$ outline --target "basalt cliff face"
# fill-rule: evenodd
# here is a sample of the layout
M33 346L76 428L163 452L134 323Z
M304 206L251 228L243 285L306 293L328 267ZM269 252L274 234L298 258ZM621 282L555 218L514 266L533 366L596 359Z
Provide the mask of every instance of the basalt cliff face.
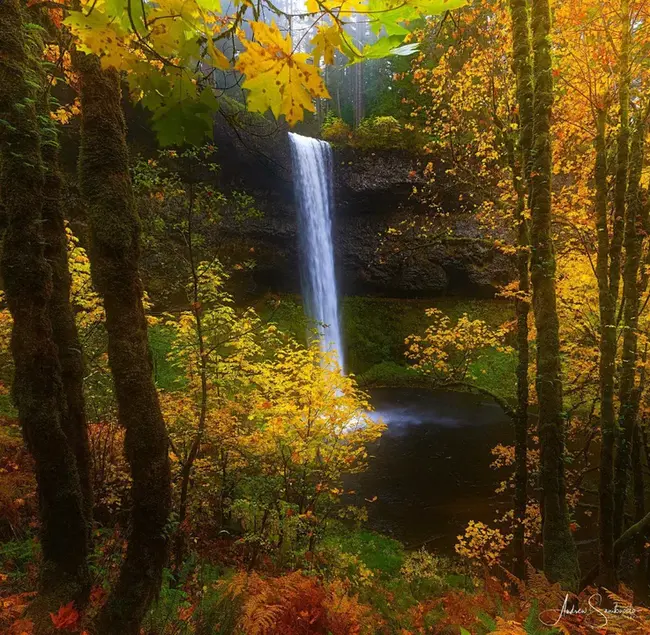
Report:
M397 227L401 222L433 215L428 207L412 192L421 186L422 160L404 151L361 151L349 148L334 148L334 193L335 205L333 223L335 256L339 285L344 295L377 295L391 297L427 297L445 294L492 295L496 287L513 278L514 270L512 262L481 238L478 227L470 214L459 209L458 200L459 191L441 166L434 175L438 209L444 210L446 217L438 222L448 230L443 239L391 252L382 247L382 237L389 227ZM218 241L222 249L236 253L252 253L256 264L250 278L251 292L300 292L300 242L298 234L290 150L285 130L276 130L262 134L243 133L223 124L214 131L222 168L222 181L227 187L244 189L253 195L262 216L239 225L227 223L219 229Z

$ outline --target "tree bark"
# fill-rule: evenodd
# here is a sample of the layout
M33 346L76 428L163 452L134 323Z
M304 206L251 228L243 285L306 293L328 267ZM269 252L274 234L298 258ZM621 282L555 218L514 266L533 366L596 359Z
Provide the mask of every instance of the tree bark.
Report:
M621 266L621 258L624 236L629 155L629 139L630 135L629 122L630 83L629 63L630 39L629 0L621 0L622 28L622 37L618 76L619 88L619 111L620 125L617 140L617 151L614 194L614 215L612 227L612 236L610 248L610 293L617 301L620 284Z
M629 63L630 43L630 31L629 0L621 0L621 50L619 60L618 78L619 82L619 131L617 141L617 161L615 178L613 231L612 240L612 253L610 263L611 272L610 279L611 292L614 297L618 297L620 273L620 264L625 224L629 155L629 139L630 135L629 122L630 83ZM614 539L621 535L623 524L623 511L618 501L618 486L614 486L614 500L613 529ZM619 472L620 466L616 466L615 481L619 478ZM619 444L616 459L618 463L621 449Z
M516 301L517 329L517 409L515 421L515 481L513 542L514 560L513 565L514 573L521 579L525 579L525 521L528 498L527 493L528 474L527 457L529 391L528 377L529 363L529 337L528 320L530 309L529 295L530 291L529 269L530 263L530 243L529 224L526 217L527 205L527 191L530 173L530 157L533 126L533 87L530 28L527 0L510 0L513 43L513 68L517 81L517 99L519 110L519 133L517 159L511 162L513 181L517 197L516 219L518 230L517 243L518 251L517 262L520 297Z
M537 368L536 385L539 407L539 426L543 523L543 557L544 571L552 582L560 582L569 589L576 589L580 579L576 548L570 530L565 488L564 463L564 427L559 328L557 309L555 276L556 266L551 230L551 192L552 156L550 128L553 98L553 87L551 49L551 14L548 0L532 0L531 24L533 37L534 111L531 180L531 276L533 291L533 305L537 335Z
M43 233L45 256L52 270L52 288L49 306L49 314L60 363L64 397L61 410L61 425L75 456L89 536L91 532L93 512L93 499L90 472L90 454L83 387L84 377L83 353L70 300L71 278L68 265L67 240L64 216L61 208L62 180L59 167L58 136L54 125L50 124L43 131L42 157L44 168L44 184L42 200ZM44 115L49 121L49 107Z
M617 297L612 294L610 284L610 246L607 214L608 208L606 128L606 110L600 109L597 114L595 181L596 194L595 203L596 223L598 243L597 249L596 274L599 292L600 332L599 386L601 406L600 424L601 434L599 485L599 566L602 584L608 588L616 588L616 576L613 551L614 535L613 523L614 515L614 454L616 430L614 396L614 390L616 359L616 315Z
M0 11L0 156L2 160L0 185L8 220L1 263L7 300L13 319L11 348L15 364L13 394L27 446L34 458L40 505L42 564L40 587L43 605L55 609L60 603L82 598L89 588L87 526L75 458L64 433L60 407L65 400L61 378L61 370L50 317L50 304L53 292L52 273L45 256L42 222L42 208L45 182L37 114L39 76L35 69L42 49L41 43L26 35L19 0L7 0Z
M118 581L99 619L99 631L104 634L137 635L140 623L159 590L168 547L167 524L171 503L168 439L153 378L153 370L147 335L147 324L142 301L143 291L138 268L140 228L135 208L129 171L119 74L114 68L103 70L97 56L76 54L74 61L80 77L82 114L79 168L81 190L88 206L91 235L91 269L94 282L103 299L106 316L109 362L114 382L120 423L125 427L125 450L132 474L132 506L129 543Z
M642 205L642 197L640 182L643 164L646 123L646 115L640 114L633 137L629 157L629 169L627 173L625 216L625 263L623 273L623 348L619 394L619 436L615 462L615 487L613 528L615 537L619 537L623 530L624 514L634 432L637 418L639 402L635 397L638 332L639 294L638 276L641 254L641 235L638 229Z
M639 425L636 424L633 444L632 463L635 510L635 523L641 520L646 516L645 495L645 486L643 472L644 468L642 448L643 440ZM641 604L646 605L650 597L650 589L646 582L647 559L644 537L640 535L635 542L635 567L633 583L634 599L634 604Z
M647 536L650 529L650 514L647 514L634 524L629 527L614 543L614 549L615 555L619 554L634 543L637 538L643 536Z

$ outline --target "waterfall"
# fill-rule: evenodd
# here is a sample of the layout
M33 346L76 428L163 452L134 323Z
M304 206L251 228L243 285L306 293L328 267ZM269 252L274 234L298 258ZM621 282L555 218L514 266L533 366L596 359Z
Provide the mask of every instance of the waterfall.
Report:
M299 219L298 225L303 256L301 275L303 299L308 317L318 323L321 350L326 351L337 350L339 366L343 369L343 354L333 250L331 213L333 197L332 192L332 155L330 145L324 141L290 133L293 172Z

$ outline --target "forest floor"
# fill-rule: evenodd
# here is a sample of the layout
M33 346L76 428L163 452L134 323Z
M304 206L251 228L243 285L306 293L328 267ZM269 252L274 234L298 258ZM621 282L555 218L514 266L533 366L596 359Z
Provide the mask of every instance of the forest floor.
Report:
M266 547L253 570L250 566L250 547L242 537L227 532L199 534L182 566L166 569L160 597L147 614L142 631L144 635L351 635L356 634L401 635L428 633L471 635L579 634L650 633L650 611L632 606L628 590L609 599L628 609L626 614L590 609L596 589L587 589L575 600L585 611L572 614L561 613L566 595L558 586L549 584L542 575L530 569L527 583L519 582L495 560L492 567L478 566L423 550L407 551L397 540L353 526L333 523L312 548L279 551ZM0 632L10 635L29 635L34 632L28 608L37 591L40 554L34 476L15 421L4 418L0 423L0 610ZM95 634L92 625L119 568L126 540L116 525L96 526L91 564L92 586L89 602L85 606L68 605L51 614L52 632Z

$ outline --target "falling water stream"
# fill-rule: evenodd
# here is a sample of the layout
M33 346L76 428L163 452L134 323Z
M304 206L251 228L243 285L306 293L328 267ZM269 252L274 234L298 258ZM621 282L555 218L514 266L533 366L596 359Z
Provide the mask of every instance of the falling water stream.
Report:
M369 526L415 546L427 545L452 554L455 540L470 519L488 521L494 518L496 501L494 494L498 476L489 466L491 462L490 447L508 440L509 421L493 403L464 393L415 389L376 389L371 395L376 415L387 423L388 430L372 449L373 459L365 472L349 477L347 485L356 492L353 502L363 506L366 500L378 500L370 509ZM332 240L333 175L332 154L329 143L291 133L290 138L302 255L301 272L302 289L306 313L318 325L322 350L337 350L339 365L343 368L342 342Z
M332 155L330 145L324 141L289 132L299 220L299 232L302 243L303 264L301 274L303 296L308 317L317 323L320 336L320 343L322 351L337 351L339 367L344 366L332 238Z

